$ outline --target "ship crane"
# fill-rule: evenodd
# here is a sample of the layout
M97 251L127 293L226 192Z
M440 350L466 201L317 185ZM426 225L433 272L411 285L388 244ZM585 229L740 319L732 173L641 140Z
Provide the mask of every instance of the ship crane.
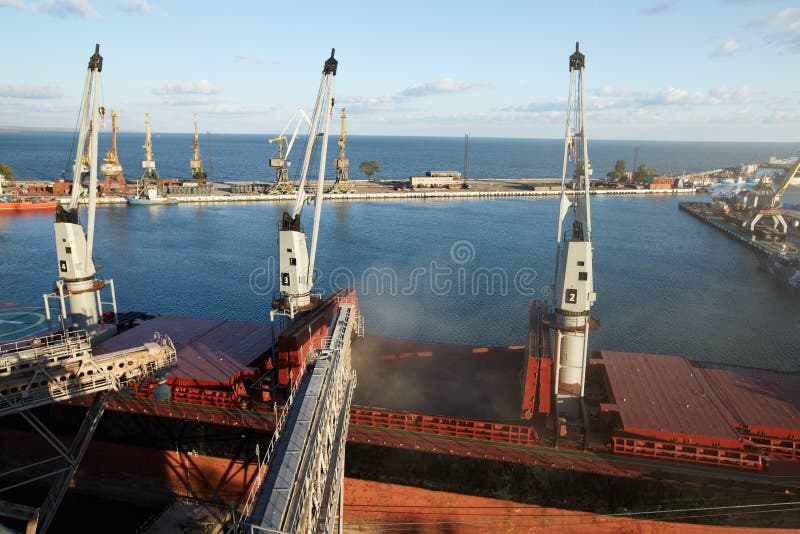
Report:
M117 136L118 128L117 115L116 111L112 109L112 131L111 148L106 154L102 165L101 170L105 176L105 183L103 189L103 196L110 195L114 182L117 183L119 191L124 195L127 193L127 185L123 174L123 170L118 157L117 146Z
M336 169L336 177L335 182L328 193L353 193L357 191L349 179L349 161L346 156L346 110L343 106L341 118L341 133L338 142L339 150L339 156L334 162Z
M60 278L56 281L54 293L44 295L45 311L49 320L49 298L57 298L60 304L61 316L70 319L72 328L85 330L94 341L112 335L116 332L116 325L104 323L102 304L112 304L115 322L117 311L113 280L96 279L96 268L93 257L98 164L98 127L104 108L97 103L97 91L102 64L98 44L94 55L90 58L80 112L78 141L73 169L73 183L70 201L65 209L61 204L57 207L54 228L56 249ZM86 164L89 178L86 232L79 222L78 213L79 202L82 190L81 179ZM100 291L108 285L111 291L111 302L102 302Z
M273 321L276 315L283 315L293 319L297 313L314 308L321 300L321 293L313 292L314 277L313 277L323 197L323 191L327 150L327 141L334 102L334 80L338 64L332 48L330 57L325 61L317 97L311 120L295 203L291 213L284 212L279 225L279 278L280 296L273 300L270 317ZM301 213L304 206L310 198L305 189L308 171L315 143L321 136L320 159L318 169L318 177L314 197L315 209L311 245L309 250L306 241L306 236L301 227Z
M787 189L792 181L797 175L800 168L800 156L797 161L785 170L782 181L773 192L769 192L766 196L766 201L764 206L753 211L750 217L745 219L743 226L748 227L751 232L755 232L756 224L763 218L770 218L773 224L773 228L785 236L788 231L788 226L780 210L781 205L780 200L783 194Z
M303 109L298 108L289 120L284 128L278 136L267 141L271 144L278 143L278 157L273 156L269 158L269 166L276 169L276 180L266 193L271 195L280 194L294 194L295 190L289 182L289 174L288 167L292 164L287 160L290 154L301 127L304 123L310 127L311 120ZM293 133L287 144L287 140L286 133L294 123L294 128Z
M570 79L561 184L561 196L558 225L556 265L556 289L553 296L552 309L553 315L550 324L554 331L554 392L556 396L556 421L560 417L573 421L586 416L583 404L590 323L589 312L596 299L593 287L592 238L590 207L590 179L592 171L588 155L584 92L584 78L585 58L576 42L576 50L569 58ZM569 200L567 188L567 169L570 161L575 165ZM571 211L572 226L567 229L567 217Z
M192 181L201 184L205 184L207 175L203 168L203 164L200 157L198 132L197 123L197 118L195 113L194 118L194 135L192 149L193 147L193 158L190 163Z

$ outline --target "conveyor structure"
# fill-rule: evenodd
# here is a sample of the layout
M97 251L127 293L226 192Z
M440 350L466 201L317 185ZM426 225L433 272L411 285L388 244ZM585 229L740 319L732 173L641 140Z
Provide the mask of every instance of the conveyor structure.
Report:
M109 397L114 393L127 393L133 391L151 378L163 375L176 366L177 354L172 341L166 336L156 335L152 341L130 349L94 356L89 333L79 330L49 335L0 345L0 416L20 415L59 453L53 457L0 473L0 493L49 477L56 477L44 502L28 519L28 532L46 532L83 456L102 415ZM78 432L69 445L65 444L40 421L31 409L74 398L93 394L93 401ZM13 506L0 508L0 516L16 517Z
M351 400L356 384L356 376L350 361L350 340L357 324L357 312L352 305L342 304L330 327L331 336L325 339L321 348L311 352L307 365L314 368L304 374L286 405L284 413L264 457L260 459L258 473L232 532L254 533L259 532L332 533L336 524L337 509L341 521L345 442L347 438Z

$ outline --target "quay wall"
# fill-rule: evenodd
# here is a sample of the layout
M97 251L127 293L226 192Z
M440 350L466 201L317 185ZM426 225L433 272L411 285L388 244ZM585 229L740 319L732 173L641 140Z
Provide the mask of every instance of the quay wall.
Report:
M531 191L507 190L503 191L421 191L399 192L379 192L340 194L325 194L323 199L333 201L403 200L412 199L490 198L533 197L552 197L560 195L560 191ZM295 195L237 194L218 194L214 195L184 195L172 197L180 204L187 203L260 202L274 201L283 202L295 201ZM693 188L673 189L649 189L599 190L591 191L590 195L653 195L676 194L691 194L696 192ZM102 197L97 199L98 205L126 205L126 200L122 197ZM66 203L70 199L64 198L61 203ZM81 203L87 203L88 199L81 199Z

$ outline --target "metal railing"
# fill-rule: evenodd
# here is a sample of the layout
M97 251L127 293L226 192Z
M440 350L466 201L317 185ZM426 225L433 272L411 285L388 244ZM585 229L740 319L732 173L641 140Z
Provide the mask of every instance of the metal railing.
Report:
M101 391L117 391L135 384L139 379L175 367L178 355L170 338L156 334L153 341L136 348L93 357L87 334L83 332L76 332L3 345L2 361L4 365L0 370L0 416Z
M243 505L239 518L238 523L243 524L249 517L252 512L252 508L259 490L263 481L270 460L279 439L299 385L299 381L292 381L292 383L287 401L284 405L280 414L276 416L275 429L263 457L258 459L258 449L257 452L257 460L258 468ZM259 530L266 532L279 532L263 529ZM235 530L232 532L240 532L240 530Z
M276 532L249 523L259 499L269 498L267 507L272 506L272 497L259 493L267 490L261 485L279 465L267 466L280 441L287 438L286 434L281 435L289 411L305 411L306 423L294 429L300 432L295 438L302 440L302 453L298 448L297 456L288 462L293 475L281 474L279 487L289 489L290 495L278 499L282 510L279 523L273 522L270 526L301 532L309 532L321 525L331 524L331 497L339 495L338 490L327 486L341 483L340 477L350 404L355 383L349 360L349 343L354 326L352 305L342 305L331 335L317 342L307 356L307 363L316 363L313 373L303 373L303 380L317 381L318 386L309 386L298 405L294 381L292 392L263 459L259 457L257 472L241 511L238 522L231 526L229 532Z

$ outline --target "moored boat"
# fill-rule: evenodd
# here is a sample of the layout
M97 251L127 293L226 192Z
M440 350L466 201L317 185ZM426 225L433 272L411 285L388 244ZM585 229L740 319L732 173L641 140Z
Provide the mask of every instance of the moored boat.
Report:
M0 196L0 212L23 211L53 211L60 202L54 198L38 197Z
M772 255L764 259L762 265L774 276L780 280L786 282L789 286L800 289L800 259L787 257L782 255Z
M142 191L142 194L138 194L126 197L127 203L130 205L165 205L176 204L177 200L169 197L161 196L155 186Z

